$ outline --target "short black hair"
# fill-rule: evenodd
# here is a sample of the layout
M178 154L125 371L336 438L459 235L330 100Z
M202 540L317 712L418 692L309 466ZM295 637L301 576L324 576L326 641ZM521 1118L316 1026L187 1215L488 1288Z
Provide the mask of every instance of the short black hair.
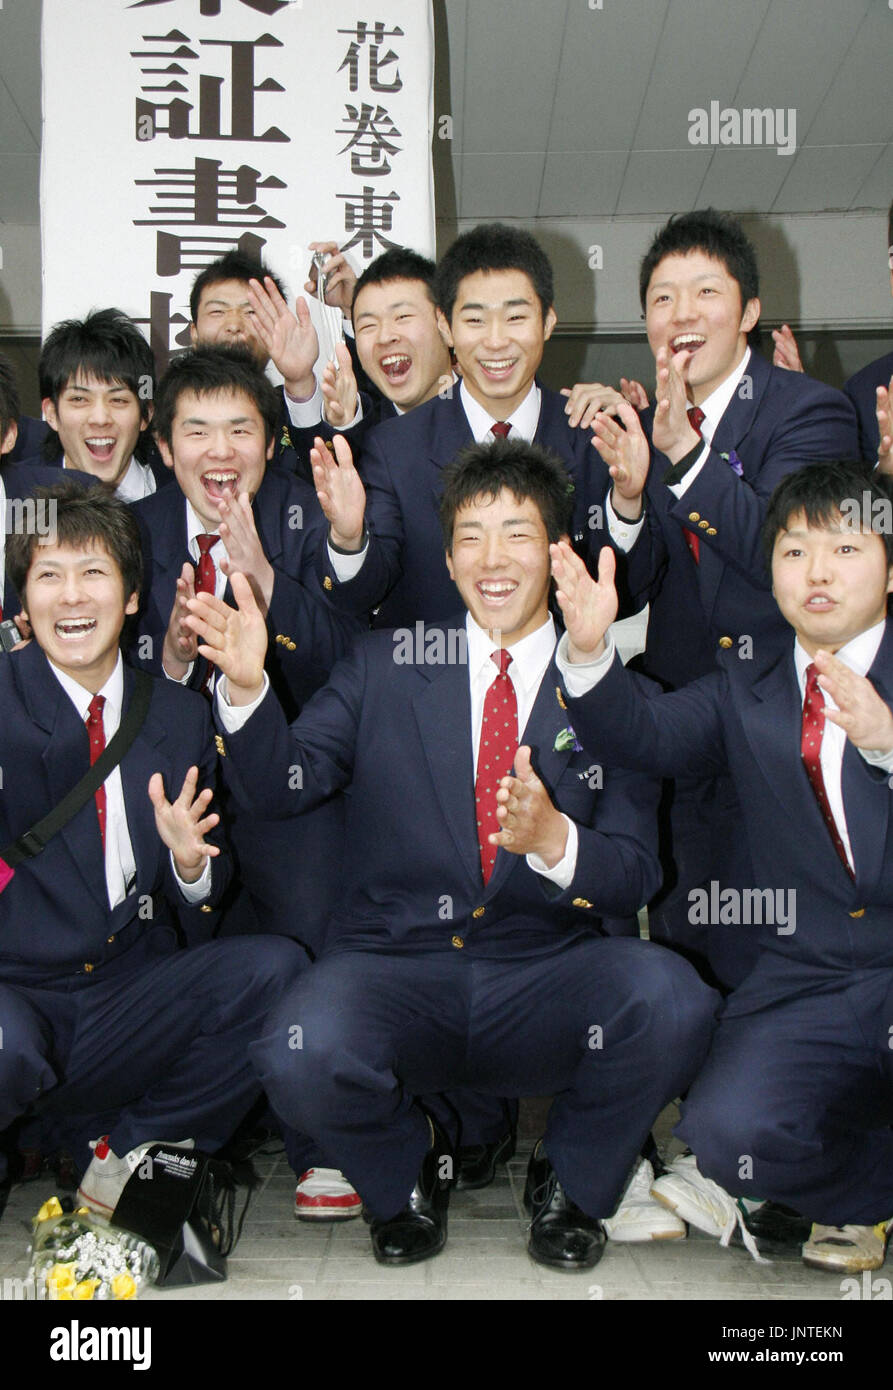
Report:
M447 320L451 320L460 281L467 276L480 272L518 270L529 276L540 302L544 319L554 302L554 280L551 262L539 242L526 230L499 223L489 223L479 225L458 237L448 249L437 267L435 290L437 303Z
M203 291L210 286L230 280L238 281L247 284L250 279L257 279L262 285L265 277L271 278L282 295L286 298L286 289L279 277L263 262L237 250L232 250L213 262L201 271L194 280L190 292L190 316L193 324L196 323L200 301Z
M139 401L141 419L149 420L155 387L156 371L152 350L143 334L122 310L111 307L91 312L84 320L68 319L56 324L42 345L38 367L40 399L50 399L57 408L60 397L74 377L80 373L105 383L123 383ZM49 429L44 441L43 452L46 458L54 460L62 449L57 431ZM146 435L144 431L137 442L136 455L142 458L146 445Z
M677 254L683 255L698 251L722 263L739 287L743 309L749 301L759 297L759 275L755 250L739 221L730 215L711 208L675 215L656 233L640 264L639 287L641 306L645 310L649 283L656 267L667 256Z
M63 479L59 484L35 489L34 496L39 503L53 504L55 512L52 539L55 545L84 548L92 542L98 542L116 563L122 577L125 603L132 593L140 593L143 575L142 554L139 528L132 509L104 487L85 488L73 479ZM42 538L36 532L14 531L6 539L6 565L11 580L23 604L27 577Z
M153 426L155 437L171 447L173 422L179 398L184 393L191 392L198 396L211 396L231 391L241 392L255 404L264 422L266 445L273 441L280 415L280 397L251 352L244 347L213 344L186 350L172 358L158 385Z
M17 423L21 412L20 398L17 380L11 361L8 357L0 352L0 443L12 423Z
M434 287L436 271L435 262L409 248L393 247L375 258L364 270L355 283L352 300L352 310L361 290L370 285L377 285L399 280L410 280L423 282L433 303L435 299Z
M466 446L443 471L444 488L439 510L445 550L451 554L455 515L461 508L482 498L495 498L505 488L520 501L531 499L540 511L550 542L557 542L561 536L570 534L574 500L574 484L562 460L552 452L522 439L499 438L490 443L478 443Z
M778 485L770 497L761 536L767 567L771 568L772 555L779 534L786 530L791 517L802 511L809 527L829 530L843 519L853 518L859 529L873 530L883 536L888 566L893 565L893 527L890 522L893 511L893 482L864 461L823 461L808 465L786 476Z

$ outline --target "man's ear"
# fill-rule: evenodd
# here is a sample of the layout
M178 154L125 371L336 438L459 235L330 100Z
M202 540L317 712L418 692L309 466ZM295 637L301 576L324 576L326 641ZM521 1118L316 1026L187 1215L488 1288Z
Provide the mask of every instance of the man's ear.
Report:
M886 588L886 592L889 593L893 592L893 564L891 564L888 569L888 580Z
M198 344L198 337L196 325L193 321L189 326L190 340L192 347L196 347Z
M275 433L269 443L266 450L265 457L268 462L272 460L275 450L276 444Z
M451 579L455 579L454 571L451 552L446 550L445 555L445 560L447 569Z
M544 318L544 341L549 339L557 323L557 315L554 309L554 305L550 307Z
M58 417L53 399L48 397L43 399L41 403L42 411L44 418L53 430L58 432Z
M135 591L130 596L125 605L124 610L125 615L133 615L138 611L139 605L139 593Z
M15 445L18 435L18 423L14 420L10 422L5 433L0 440L0 456L11 452Z
M739 331L747 334L756 324L759 319L761 311L761 306L759 298L753 298L745 304Z
M172 451L168 443L160 438L156 436L156 443L160 454L165 465L170 469L174 469L174 461Z
M438 306L436 313L437 326L441 336L448 348L452 349L454 345L449 322L441 309Z

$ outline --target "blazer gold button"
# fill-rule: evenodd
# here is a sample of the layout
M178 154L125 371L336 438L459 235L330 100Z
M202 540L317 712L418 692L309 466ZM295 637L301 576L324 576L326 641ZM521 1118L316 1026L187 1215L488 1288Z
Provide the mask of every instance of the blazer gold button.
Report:
M86 973L92 973L95 967L92 963L85 963L83 968Z
M573 899L573 906L587 909L591 909L593 905L590 901L580 897Z
M323 582L323 586L326 591L331 591L333 587L333 583L331 578L329 576L325 576Z
M851 912L849 914L851 918L860 918L864 916L866 908L861 908Z
M476 919L481 918L485 913L485 906L479 906L473 911L472 916Z
M457 935L454 935L451 940L453 947L457 949L460 949L464 947L464 939Z
M700 529L708 530L709 526L709 522L705 520L701 520L698 524Z
M204 913L211 913L213 909L210 905L206 904L202 904L200 910Z
M555 687L555 692L559 706L562 710L566 710L567 706L560 687Z
M712 527L708 527L706 534L709 536L716 536L717 532L716 528Z
M296 651L296 642L289 640L286 644L288 651Z
M733 639L729 636L723 636L719 638L719 646L724 649L728 649L732 647L733 643Z
M107 944L111 944L115 942L115 937L116 936L112 935L107 938Z
M217 752L222 757L226 757L226 752L223 738L220 734L216 734L214 739Z
M688 520L695 522L700 521L700 515L698 512L694 511L689 514Z

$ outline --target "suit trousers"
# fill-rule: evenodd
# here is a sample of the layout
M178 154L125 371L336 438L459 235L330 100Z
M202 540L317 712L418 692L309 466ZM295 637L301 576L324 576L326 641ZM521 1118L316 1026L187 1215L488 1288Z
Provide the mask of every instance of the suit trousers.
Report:
M456 951L419 953L340 949L324 956L280 1001L252 1052L270 1102L286 1124L311 1136L356 1187L373 1218L389 1219L407 1203L431 1139L420 1097L464 1087L495 1096L554 1095L545 1138L547 1152L570 1196L592 1216L610 1215L657 1113L689 1084L707 1052L719 999L688 963L669 951L640 940L581 937L524 959L482 958Z
M248 1059L249 1044L259 1036L267 1012L309 963L302 948L280 937L257 937L209 944L141 964L138 971L117 970L110 978L74 988L0 985L0 1132L21 1114L75 1117L115 1116L109 1140L114 1153L122 1156L142 1141L194 1138L198 1147L212 1152L223 1144L262 1089ZM99 1137L102 1131L79 1133L74 1159L82 1170L91 1159L87 1140Z
M826 1225L873 1224L893 1216L893 969L859 969L845 979L829 971L824 981L813 979L795 995L797 979L792 970L792 995L752 1013L724 1018L719 1024L707 1063L688 1094L677 1132L696 1153L700 1170L735 1195L786 1203L809 1219Z

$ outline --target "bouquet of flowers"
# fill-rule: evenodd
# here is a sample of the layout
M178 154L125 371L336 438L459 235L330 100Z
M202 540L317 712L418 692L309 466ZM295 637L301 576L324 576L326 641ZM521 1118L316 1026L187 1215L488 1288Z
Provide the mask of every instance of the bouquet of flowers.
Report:
M31 1248L30 1280L38 1300L124 1300L136 1298L143 1282L155 1280L158 1272L158 1258L152 1246L126 1232L113 1229L85 1208L65 1214L57 1198L52 1198L42 1206L34 1221L34 1235Z

